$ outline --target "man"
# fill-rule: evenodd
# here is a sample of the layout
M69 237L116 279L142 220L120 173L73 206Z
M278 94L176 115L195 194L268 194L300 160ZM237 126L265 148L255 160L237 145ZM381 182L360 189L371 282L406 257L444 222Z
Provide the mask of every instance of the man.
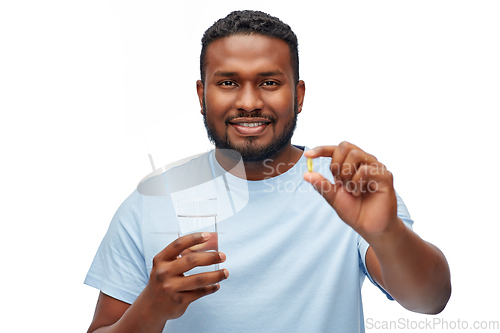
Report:
M323 146L311 150L291 144L291 138L304 101L305 83L299 79L297 40L290 28L276 18L260 12L234 12L217 22L205 32L200 60L201 78L197 83L197 90L208 135L216 147L215 153L206 157L213 167L228 171L235 162L234 156L224 152L233 150L241 154L246 175L226 174L235 179L245 178L248 189L248 205L221 224L219 246L224 252L186 252L190 247L209 241L210 233L196 233L166 242L157 238L157 229L174 222L173 208L158 199L135 192L121 206L114 218L85 282L101 290L90 332L364 332L360 285L366 276L389 297L411 311L436 314L445 307L451 292L449 269L443 254L434 246L424 241L411 231L412 222L402 200L394 191L391 173L374 156L347 142L334 146ZM196 275L185 275L191 268L219 263L223 269ZM306 157L315 158L316 172L306 172Z

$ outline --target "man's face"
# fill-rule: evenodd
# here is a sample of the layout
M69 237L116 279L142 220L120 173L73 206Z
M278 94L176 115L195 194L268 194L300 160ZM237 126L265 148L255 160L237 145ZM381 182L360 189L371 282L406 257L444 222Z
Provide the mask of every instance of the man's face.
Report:
M256 34L252 35L235 35L217 40L208 46L205 61L205 83L197 82L197 88L208 136L217 148L232 149L238 151L246 162L261 161L275 156L289 145L296 125L297 114L301 111L304 92L304 84L301 80L295 87L289 49L284 41Z

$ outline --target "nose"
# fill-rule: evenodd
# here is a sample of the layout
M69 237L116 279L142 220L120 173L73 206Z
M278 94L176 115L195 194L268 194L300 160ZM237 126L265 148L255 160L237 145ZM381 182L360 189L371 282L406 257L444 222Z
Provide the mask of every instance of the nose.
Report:
M250 84L245 85L240 87L235 103L235 108L242 111L251 112L262 109L264 105L261 94L258 88Z

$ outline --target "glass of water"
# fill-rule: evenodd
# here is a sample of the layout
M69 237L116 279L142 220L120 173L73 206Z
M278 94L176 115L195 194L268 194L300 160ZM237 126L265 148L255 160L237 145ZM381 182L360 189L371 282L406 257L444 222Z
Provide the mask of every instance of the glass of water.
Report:
M177 215L179 226L179 237L196 232L209 232L211 236L207 242L192 247L185 252L218 251L217 213L217 198L189 198L187 199L181 199L177 201ZM218 270L219 268L219 264L202 267L196 267L185 274L188 275L204 272Z

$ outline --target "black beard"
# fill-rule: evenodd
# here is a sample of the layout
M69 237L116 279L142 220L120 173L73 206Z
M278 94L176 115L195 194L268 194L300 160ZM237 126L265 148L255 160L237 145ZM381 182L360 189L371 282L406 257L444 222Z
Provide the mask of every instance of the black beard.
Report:
M297 124L297 102L294 106L294 116L292 120L286 124L284 131L275 141L266 146L256 146L252 144L255 141L253 137L248 137L245 146L236 146L228 139L227 130L223 138L217 135L214 129L215 127L213 123L207 119L206 103L203 100L203 117L205 126L209 140L214 144L216 148L223 149L231 149L236 151L241 154L243 162L260 162L275 157L288 145L289 145ZM256 117L261 115L255 114L250 115L245 114L241 117ZM273 126L274 122L270 122L272 123L266 126Z

